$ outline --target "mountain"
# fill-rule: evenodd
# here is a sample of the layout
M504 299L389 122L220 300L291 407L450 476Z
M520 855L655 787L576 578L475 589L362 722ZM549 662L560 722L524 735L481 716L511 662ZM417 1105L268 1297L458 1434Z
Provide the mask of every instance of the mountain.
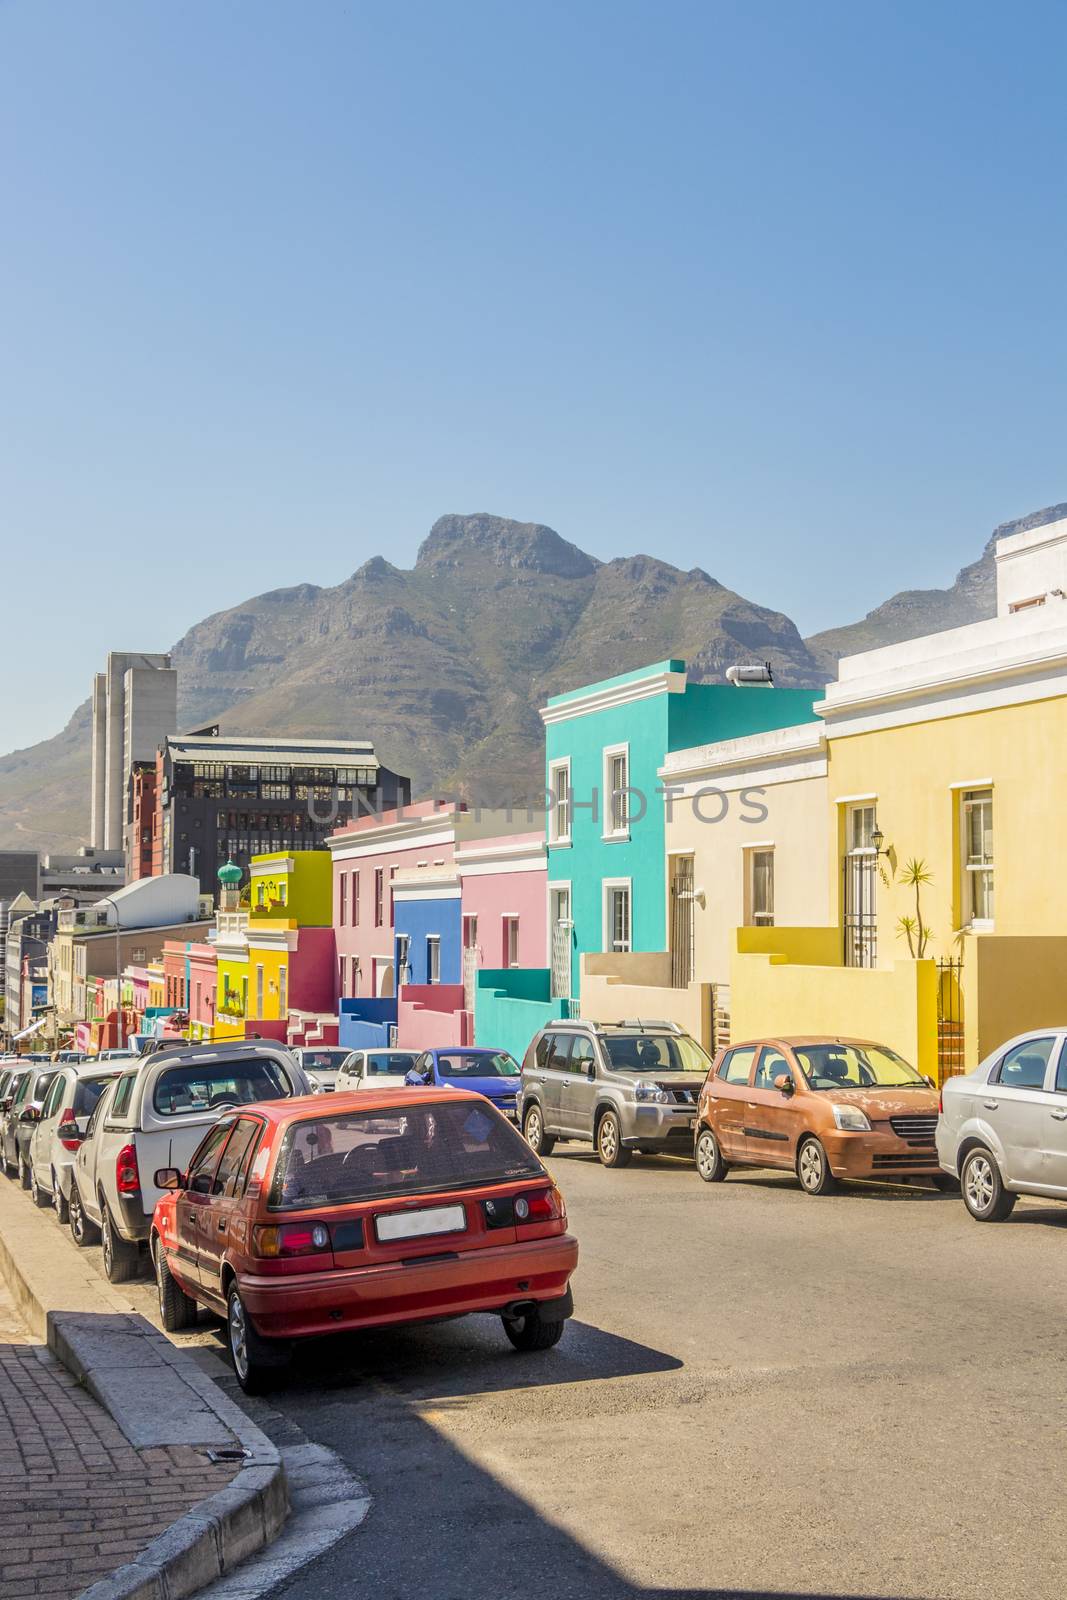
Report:
M950 589L904 591L857 623L803 640L789 618L739 596L698 567L685 572L647 554L599 562L546 526L481 514L439 518L421 545L413 569L401 569L377 555L335 588L307 584L268 592L198 623L171 650L180 675L179 723L184 729L219 720L225 732L372 738L382 761L412 777L415 792L458 790L493 800L535 793L542 781L542 729L537 709L550 694L670 656L684 657L695 679L718 680L733 662L771 660L780 684L818 686L832 675L839 655L978 619L994 611L992 546L998 536L1067 515L1067 504L1003 525ZM70 849L83 842L88 821L89 709L86 701L59 736L0 759L0 847Z
M861 621L810 636L805 643L819 664L821 675L828 680L836 675L836 664L841 656L964 625L996 615L995 543L1003 537L1067 517L1067 503L1062 503L1004 523L995 528L978 560L962 569L950 589L903 590L867 614Z

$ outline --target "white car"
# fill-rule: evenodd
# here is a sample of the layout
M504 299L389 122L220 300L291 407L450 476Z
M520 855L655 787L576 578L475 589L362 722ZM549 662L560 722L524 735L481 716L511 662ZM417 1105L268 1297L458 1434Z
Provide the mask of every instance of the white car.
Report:
M338 1075L336 1090L349 1092L402 1086L406 1077L420 1057L421 1052L394 1048L373 1048L352 1051L347 1057Z
M31 1194L37 1206L55 1205L59 1223L66 1224L69 1219L69 1201L74 1161L93 1111L104 1090L119 1075L119 1063L101 1066L92 1061L64 1065L53 1080L30 1139L28 1156Z
M1034 1030L1004 1043L969 1074L948 1078L943 1086L936 1138L939 1163L944 1170L959 1177L966 1209L978 1221L1003 1221L1011 1214L1019 1194L1067 1201L1067 1027Z
M350 1053L346 1048L332 1046L306 1047L290 1047L290 1053L294 1056L307 1075L313 1089L325 1092L333 1092L339 1072Z

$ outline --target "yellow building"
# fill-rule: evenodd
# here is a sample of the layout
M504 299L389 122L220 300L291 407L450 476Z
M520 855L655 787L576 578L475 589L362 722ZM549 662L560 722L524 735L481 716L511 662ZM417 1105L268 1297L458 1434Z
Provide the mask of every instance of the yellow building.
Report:
M780 1032L854 1033L888 1042L933 1077L971 1066L1018 1031L1062 1021L1067 1004L1067 923L1052 830L1067 764L1067 521L1012 535L997 544L997 616L978 623L844 659L818 710L825 729L828 777L822 829L792 836L786 848L797 858L819 850L827 872L824 894L814 896L808 929L740 928L736 937L731 991L733 1036ZM784 847L775 840L775 873L784 869Z
M332 923L332 874L330 854L324 851L272 853L251 858L248 909L240 907L240 869L229 864L220 870L221 900L216 922L217 990L215 1038L230 1038L256 1034L286 1040L293 1011L318 1018L328 1016L335 1005L335 965Z

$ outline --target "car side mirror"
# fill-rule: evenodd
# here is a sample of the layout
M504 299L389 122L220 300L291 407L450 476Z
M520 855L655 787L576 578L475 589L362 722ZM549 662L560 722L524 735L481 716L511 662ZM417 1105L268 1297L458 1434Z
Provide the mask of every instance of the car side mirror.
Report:
M183 1174L179 1169L169 1167L157 1169L154 1175L154 1183L157 1188L166 1191L178 1191L184 1187Z
M774 1080L774 1087L785 1097L791 1097L795 1092L795 1085L791 1076L787 1074L778 1074Z
M934 1079L928 1074L923 1074L924 1080L928 1087L932 1089L937 1088Z
M39 1120L40 1113L36 1107L28 1106L23 1109L20 1114L20 1121L27 1123L31 1123Z
M586 1074L591 1079L595 1079L597 1072L596 1063L595 1059L590 1059L586 1066Z

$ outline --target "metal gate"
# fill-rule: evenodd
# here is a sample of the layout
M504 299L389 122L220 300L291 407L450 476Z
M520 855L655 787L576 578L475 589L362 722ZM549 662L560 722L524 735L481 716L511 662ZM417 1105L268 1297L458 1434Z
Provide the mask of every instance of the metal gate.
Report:
M844 879L843 894L844 964L850 967L874 968L877 961L876 881L877 856L873 850L858 850L845 855L843 866Z
M939 1086L949 1077L965 1072L962 979L963 960L938 959L938 1078Z
M561 919L552 926L551 957L551 982L553 998L570 998L571 986L571 934L573 925L570 919Z
M674 859L674 868L671 886L671 927L670 944L671 966L671 985L675 988L687 988L693 979L695 960L693 906L694 884L694 863L692 857L679 857Z
M464 1010L474 1013L480 951L476 945L469 945L463 949L462 957L464 997Z

